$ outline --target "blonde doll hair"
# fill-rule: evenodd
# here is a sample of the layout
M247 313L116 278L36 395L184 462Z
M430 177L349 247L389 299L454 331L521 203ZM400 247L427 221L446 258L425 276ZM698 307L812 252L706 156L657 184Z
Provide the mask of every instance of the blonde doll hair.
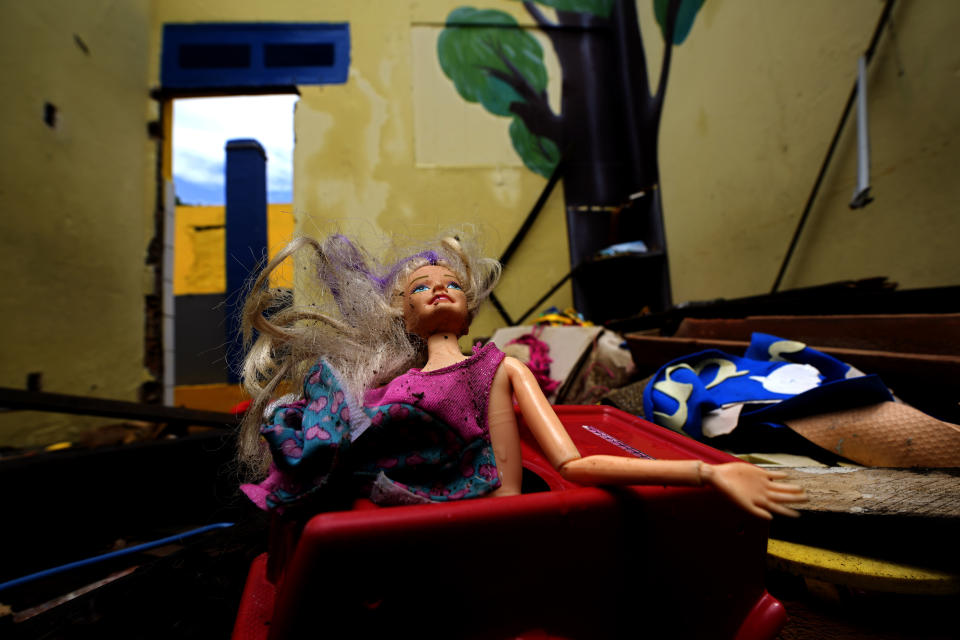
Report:
M319 240L304 236L295 239L274 257L253 282L242 310L242 329L247 350L242 373L243 384L253 401L242 422L238 448L239 461L251 475L262 475L270 460L258 434L265 409L278 390L300 392L308 370L322 357L339 372L348 391L361 401L366 390L383 384L412 367L422 363L424 355L420 340L406 332L402 311L403 289L410 274L426 264L443 264L456 273L467 299L468 321L472 319L499 279L501 265L495 260L479 256L478 248L451 235L414 247L393 247L379 260L344 235L335 234ZM268 287L270 274L289 256L293 256L297 276L295 290Z

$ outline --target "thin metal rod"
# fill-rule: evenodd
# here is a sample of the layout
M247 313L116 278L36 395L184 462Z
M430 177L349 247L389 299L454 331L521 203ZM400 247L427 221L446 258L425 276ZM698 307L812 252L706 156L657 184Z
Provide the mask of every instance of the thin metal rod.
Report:
M232 427L236 425L238 420L237 416L228 413L155 405L81 396L32 391L0 387L0 407L19 410L29 410L78 415L84 415L207 426Z
M513 255L539 215L560 178L563 172L564 163L562 158L555 167L548 181L525 220L499 259L502 266L506 265ZM491 293L489 299L508 326L513 326L520 323L513 320L495 294Z
M492 293L488 296L490 301L508 326L513 326L515 323L494 293Z
M501 265L505 267L529 231L538 216L544 207L553 190L563 173L564 165L562 158L555 167L549 179L533 207L518 231L500 258Z
M867 100L867 74L865 57L861 56L858 61L857 104L858 173L857 185L849 206L854 209L863 207L873 200L870 194L870 166Z
M835 150L857 93L857 83L855 82L847 101L840 120L834 134L819 172L810 193L777 276L770 293L776 293L781 283L795 249ZM895 0L887 0L885 4L875 29L869 46L864 55L867 65L870 62L884 27L888 21Z
M526 311L515 323L519 325L529 316L547 299L555 292L569 279L570 279L576 269L575 269L566 275Z
M179 534L91 557L37 572L15 579L0 583L0 591L23 585L41 578L47 577L82 567L151 549L169 544L182 543L184 539L218 529L234 526L234 523L222 522L208 525Z

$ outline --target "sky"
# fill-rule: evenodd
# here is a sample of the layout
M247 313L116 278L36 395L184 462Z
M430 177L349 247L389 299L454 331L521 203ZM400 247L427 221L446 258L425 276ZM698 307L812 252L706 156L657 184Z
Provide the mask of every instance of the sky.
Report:
M267 152L267 186L269 203L292 203L292 154L294 138L293 115L297 95L270 95L179 99L174 102L173 133L173 171L177 197L186 204L225 205L224 187L225 145L231 139L257 139Z

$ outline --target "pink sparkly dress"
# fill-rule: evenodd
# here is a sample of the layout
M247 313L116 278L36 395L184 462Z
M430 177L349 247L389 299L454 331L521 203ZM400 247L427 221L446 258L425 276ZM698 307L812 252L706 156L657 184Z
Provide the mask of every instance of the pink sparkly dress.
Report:
M490 441L487 414L491 385L505 355L491 342L462 362L429 373L413 368L384 386L367 392L362 406L352 400L344 390L336 371L322 360L309 372L301 400L277 406L260 429L271 450L274 463L267 478L259 484L241 486L245 493L261 508L270 509L300 506L333 493L366 496L378 504L398 504L465 499L485 495L501 486Z

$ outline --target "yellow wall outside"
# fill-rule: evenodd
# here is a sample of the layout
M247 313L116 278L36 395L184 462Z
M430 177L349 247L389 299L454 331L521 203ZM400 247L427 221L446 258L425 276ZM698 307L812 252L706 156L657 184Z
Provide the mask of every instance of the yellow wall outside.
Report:
M176 206L174 252L174 295L209 294L223 294L226 290L225 259L225 208L221 206ZM268 225L267 243L270 260L292 239L294 231L294 220L291 204L269 204L267 209ZM288 259L271 274L270 287L292 287L292 268Z
M44 391L133 400L147 377L144 367L144 295L154 285L145 272L146 246L153 233L154 178L153 143L148 137L147 124L153 117L148 82L150 7L149 0L44 0L43 2L0 2L0 77L3 99L0 103L0 147L4 156L0 177L0 279L4 284L0 305L0 385L23 389L29 372L41 372ZM30 445L73 436L96 420L58 415L12 412L0 414L0 445ZM57 125L50 129L42 119L47 101L58 109Z

